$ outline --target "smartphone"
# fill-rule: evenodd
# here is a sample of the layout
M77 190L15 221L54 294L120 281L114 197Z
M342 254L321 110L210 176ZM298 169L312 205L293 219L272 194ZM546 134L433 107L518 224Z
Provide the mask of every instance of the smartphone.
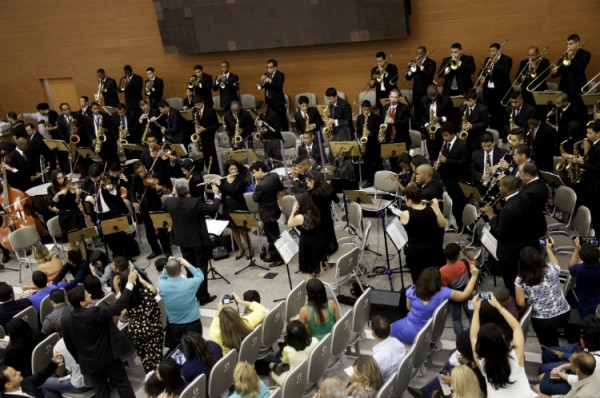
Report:
M483 292L479 294L480 298L484 300L490 300L491 296L490 293L485 293Z
M546 245L546 238L542 238L544 237L540 238L539 239L539 243L540 247L545 247Z
M228 305L226 304L231 304L234 300L232 296L228 295L224 295L222 301L222 303Z
M591 236L588 236L584 237L580 237L580 244L590 244L594 246L599 247L600 245L600 239L597 237Z

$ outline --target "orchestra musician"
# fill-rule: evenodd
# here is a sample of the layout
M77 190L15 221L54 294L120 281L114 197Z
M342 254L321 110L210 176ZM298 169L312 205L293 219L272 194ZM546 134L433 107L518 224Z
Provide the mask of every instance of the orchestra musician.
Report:
M243 140L242 142L248 144L251 148L252 144L252 140L247 138L251 136L255 126L251 116L246 110L242 109L240 103L237 101L232 101L230 108L230 112L226 113L224 117L224 122L228 136L233 147L234 145L233 140L235 133L236 125L239 124L239 127L242 131L241 136Z
M27 138L22 137L17 139L16 147L8 155L8 157L5 162L2 162L2 169L8 171L7 176L8 182L12 187L25 192L30 188L42 182L38 179L42 176L42 172L36 172L35 169L30 160L29 141Z
M25 128L29 141L30 162L36 173L43 171L41 166L42 166L40 161L43 155L45 165L46 163L52 171L56 168L56 161L52 152L45 143L41 134L36 129L32 123L27 123Z
M78 133L80 137L80 141L77 146L85 148L90 147L91 143L89 127L91 124L89 119L92 119L92 111L89 105L89 98L86 96L81 96L79 102L80 108L74 116L77 121Z
M192 197L198 198L202 201L204 201L204 185L197 185L204 182L202 171L204 167L202 161L193 162L191 159L187 158L181 160L180 165L181 171L184 177L189 181L190 193Z
M383 164L381 158L381 145L378 140L378 133L380 124L380 119L379 115L371 112L371 104L369 100L364 100L361 105L361 113L357 118L357 132L361 140L365 130L367 134L367 140L363 157L363 177L366 181L364 188L368 187L373 185L375 172L379 170L383 170Z
M110 182L120 193L122 198L126 199L131 186L131 176L127 176L125 171L125 167L118 163L112 163L108 165L107 174L106 178L111 181Z
M283 156L281 146L281 142L283 139L281 132L280 119L278 115L263 101L259 100L256 104L256 113L259 119L254 121L257 127L257 133L262 132L262 139L264 146L265 157L279 160L283 160Z
M117 106L117 111L111 115L111 125L115 140L124 139L129 143L139 143L140 137L136 135L138 132L135 128L135 120L132 114L128 110L125 104L119 103Z
M477 93L475 89L472 88L465 91L464 94L465 103L459 108L459 119L461 126L461 131L467 131L468 133L467 141L473 151L480 147L480 135L488 129L489 121L489 113L487 107L477 101ZM462 125L462 123L466 116L466 123Z
M516 84L520 84L524 102L530 105L536 105L532 92L526 89L533 80L532 74L538 82L544 81L534 91L544 91L548 90L546 79L550 72L549 66L551 62L540 54L539 48L535 46L531 46L528 50L528 58L521 61L515 75L515 79L518 78Z
M498 43L492 43L489 48L489 56L485 59L483 68L491 68L491 73L483 72L480 83L483 87L483 96L484 102L489 111L490 118L489 123L491 128L495 129L499 132L503 132L503 118L505 110L501 103L501 101L505 94L511 87L510 73L513 62L512 58L501 52L501 45Z
M188 87L187 89L186 87L186 95L184 99L183 98L183 103L182 110L184 111L191 110L194 106L194 90Z
M202 65L196 65L194 68L194 75L196 79L193 86L194 92L194 97L202 97L206 105L211 108L213 107L213 103L212 94L213 83L212 76L208 74L203 72L203 68Z
M578 141L584 138L585 125L581 122L579 109L571 102L570 97L567 93L562 92L555 101L555 105L556 109L553 116L550 119L551 126L557 131L555 145L555 155L560 155L560 143L568 139L567 145L571 146L573 142Z
M376 102L375 107L381 111L382 107L381 100L389 97L389 93L392 89L397 88L398 74L398 69L396 65L390 63L386 58L385 52L379 50L375 55L377 65L371 69L370 79L368 83L370 88L375 88Z
M421 190L423 200L431 201L435 198L441 201L443 197L444 188L441 180L434 177L435 170L429 163L425 163L417 166L414 172L415 182L416 184Z
M102 89L100 94L103 98L105 106L115 107L119 103L117 82L114 79L107 77L104 69L101 68L97 70L97 76ZM96 101L99 102L101 98L97 98Z
M510 96L510 104L505 107L503 118L503 127L501 135L501 138L506 139L511 130L517 127L527 128L528 119L536 114L536 107L526 103L524 101L523 95L521 90L514 90Z
M162 116L154 120L161 125L160 130L163 136L163 140L168 143L183 143L183 124L184 120L180 112L170 106L166 101L162 100L157 103L159 111Z
M156 133L152 131L149 131L146 138L146 145L143 149L139 159L142 164L145 165L147 170L151 170L153 175L161 181L161 183L170 184L170 154L167 152L164 153L168 156L159 156L164 148L164 146L159 145L158 140L160 133Z
M535 113L527 118L527 135L528 143L532 150L532 157L539 169L540 170L548 172L554 172L554 162L553 158L556 136L556 131Z
M288 123L286 107L286 100L283 91L283 87L285 80L285 74L278 70L278 62L274 59L269 59L267 63L267 72L260 78L259 89L264 89L265 93L265 101L270 108L279 116L281 129L284 131L288 131Z
M35 120L38 125L38 129L40 133L45 138L51 138L52 132L49 128L56 125L56 121L58 117L58 113L55 111L50 109L48 103L39 103L36 107L37 112L33 113L24 113L18 116L18 118L23 120L30 119Z
M158 107L158 103L163 100L164 84L163 80L155 75L155 71L153 67L147 67L146 72L148 79L144 83L144 93L148 98L149 103L151 108L155 109Z
M488 188L482 185L484 181L489 181L497 167L497 165L507 152L505 149L495 146L494 138L492 134L488 132L484 132L481 136L481 148L478 149L472 152L470 165L470 169L473 183L476 184L482 193Z
M451 48L450 57L445 57L442 62L438 71L438 78L444 77L443 94L450 96L462 95L465 91L473 86L473 82L471 76L476 72L476 67L472 56L463 54L461 43L452 43Z
M91 106L92 112L92 117L88 121L88 129L94 150L100 145L99 155L105 163L117 162L119 161L117 151L115 134L112 130L109 114L101 111L100 105L96 102L93 102ZM101 144L97 143L99 135L104 135L106 140Z
M334 140L339 141L349 141L355 139L354 132L354 128L352 116L352 109L349 103L343 99L339 97L336 88L330 87L324 92L328 102L329 118L324 120L325 125L331 129Z
M422 118L420 124L425 127L427 137L429 138L429 127L432 122L437 128L434 140L428 139L427 141L428 151L431 161L435 161L441 148L442 142L440 127L442 123L450 122L456 123L455 116L456 113L451 100L447 95L439 94L438 90L436 85L432 84L427 87L427 94L420 99Z
M290 177L292 180L292 185L291 189L293 194L307 191L306 179L306 175L312 168L310 161L306 158L298 158L294 163L290 171Z
M141 100L139 104L140 109L141 113L138 119L138 123L137 130L139 131L140 139L140 143L142 146L146 144L142 138L144 135L144 131L149 130L147 131L152 131L160 135L161 133L158 124L150 121L156 119L161 113L156 109L151 108L148 100Z
M215 135L220 126L216 112L212 107L208 105L203 97L195 97L193 110L196 114L196 126L194 126L194 132L198 132L200 135L204 164L208 169L210 158L217 159L217 154L215 144ZM219 173L217 161L213 163L207 173L215 174ZM189 142L189 137L187 139Z
M320 130L323 123L322 117L316 108L309 106L309 100L307 96L301 95L303 96L298 97L298 105L299 109L294 113L294 117L297 134L301 136L304 132L310 132L314 134ZM307 120L309 124L307 129Z
M240 84L238 75L231 73L229 69L229 61L221 61L221 72L215 79L212 90L215 91L219 90L220 101L220 105L224 112L228 112L230 110L231 102L240 100L240 95L239 90Z
M390 143L397 143L402 142L406 144L406 151L410 149L412 143L409 132L409 121L410 115L409 108L404 104L399 102L400 97L400 93L398 89L391 89L389 96L390 103L383 107L383 114L384 116L382 122L387 124L387 128L385 138L385 142Z
M312 160L319 165L323 164L322 163L322 153L322 148L319 142L315 140L315 137L312 132L303 132L301 135L302 144L299 145L297 149L298 159L302 159L307 158L310 160Z
M143 80L141 76L133 73L131 65L126 65L123 67L124 75L120 84L119 91L124 93L124 100L123 102L127 108L130 114L130 118L136 119L135 118L139 117L139 111L138 104L143 98L142 94L143 86ZM125 90L120 90L123 85L125 86Z
M528 197L529 201L529 213L533 223L532 227L536 231L535 234L539 237L545 236L547 227L545 215L545 208L549 192L546 182L540 177L538 168L534 162L526 162L519 165L518 177L521 183L521 193Z
M412 95L414 107L415 118L418 122L423 119L422 109L419 100L428 94L428 86L433 84L436 67L436 62L427 56L427 48L424 46L419 46L416 51L416 58L408 64L405 79L408 81L413 80L413 86Z

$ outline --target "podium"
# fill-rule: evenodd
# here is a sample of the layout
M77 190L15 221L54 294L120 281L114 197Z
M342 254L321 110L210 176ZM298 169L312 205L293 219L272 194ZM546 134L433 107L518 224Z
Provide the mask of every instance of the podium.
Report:
M533 97L536 104L536 105L541 106L545 106L549 104L553 105L558 96L561 92L559 91L554 91L548 90L546 91L532 92Z

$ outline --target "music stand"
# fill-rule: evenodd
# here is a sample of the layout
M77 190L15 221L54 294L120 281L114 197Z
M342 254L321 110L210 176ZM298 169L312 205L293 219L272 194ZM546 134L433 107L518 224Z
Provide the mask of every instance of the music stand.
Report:
M359 205L366 204L373 205L374 203L365 191L355 190L344 190L343 193L348 199L349 202L355 202L359 204Z
M188 121L188 122L193 120L193 114L191 110L183 110L179 112L185 120Z
M463 105L465 101L464 96L462 95L459 95L455 96L450 96L451 102L452 100L453 107L459 107Z
M290 290L292 290L292 284L290 272L289 267L289 263L293 258L299 252L299 248L298 244L294 241L289 232L289 230L284 230L279 237L275 243L275 247L286 266L288 278L289 286ZM277 299L273 301L280 301L285 299Z
M537 106L538 105L545 106L550 102L550 103L554 103L558 96L561 92L559 91L552 91L549 90L545 91L536 91L532 92L534 100Z
M544 171L540 171L540 175L545 182L551 187L556 189L557 188L561 186L565 185L559 175L549 172Z
M388 276L390 285L390 290L393 291L393 287L392 274L396 273L400 273L403 289L405 289L402 274L402 263L400 250L403 248L407 240L406 232L400 222L398 217L394 217L389 225L386 222L386 209L379 212L384 233L383 239L384 243L386 267L374 267L369 277L379 276L384 274ZM399 259L399 267L396 269L392 269L390 265L390 255L387 240L388 234L394 243L399 245L397 247L398 250L397 255ZM400 234L401 230L405 233ZM391 203L384 208L389 207ZM399 242L404 242L401 244L397 243Z
M86 228L70 232L69 231L67 235L68 239L68 242L74 244L77 242L84 240L87 238L93 238L98 236L98 233L95 227L88 227L90 228Z
M92 159L93 161L100 162L101 158L95 152L95 151L90 148L76 148L76 152L78 153L80 157L87 159Z
M67 152L71 169L71 175L73 172L73 164L72 153L71 149L65 142L61 140L49 139L43 139L43 140L48 148L52 151L57 150L55 151L62 152Z
M339 154L349 152L350 156L357 157L361 156L360 150L356 141L330 141L331 151L335 154Z
M581 95L582 100L585 106L595 106L600 100L600 93L591 93L589 94Z
M207 229L210 235L215 236L221 236L226 226L222 224L224 223L228 224L227 221L207 219L206 220ZM221 279L230 284L228 280L214 268L212 261L212 255L208 263L209 267L206 276L207 280L216 280Z
M382 159L386 158L397 157L402 153L406 152L406 143L388 143L386 144L381 144L381 148L380 150Z
M183 144L169 144L169 148L173 154L174 153L178 158L184 157L188 155L188 153Z
M126 216L121 216L123 217L118 217L106 220L102 220L100 224L104 235L108 235L123 232L129 231L129 224L128 220Z
M172 228L172 219L170 214L166 212L152 212L154 213L149 213L149 215L152 221L153 226L158 229L163 228Z
M476 203L480 203L482 198L480 193L478 189L475 187L467 183L462 182L458 182L459 186L464 196L470 201Z
M124 150L140 152L143 151L143 147L140 145L132 143L127 143L129 144L121 144L121 145Z
M259 228L260 226L256 219L248 212L230 212L229 215L235 226L239 228L243 228L247 230L247 228ZM247 265L233 274L236 275L240 273L246 269L251 267L255 267L266 270L269 270L269 268L259 265L254 261L254 257L252 257Z
M230 156L228 157L235 160L240 163L244 164L248 163L248 156L250 159L251 163L255 162L259 160L259 158L256 154L253 149L248 149L248 151L244 150L229 150L224 153Z

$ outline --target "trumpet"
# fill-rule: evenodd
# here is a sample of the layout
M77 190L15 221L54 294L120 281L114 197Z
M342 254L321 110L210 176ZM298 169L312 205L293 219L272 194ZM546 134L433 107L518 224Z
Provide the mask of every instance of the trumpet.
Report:
M189 80L187 86L188 89L193 89L198 86L199 82L199 78L196 75L192 75Z
M202 150L201 135L200 128L201 126L197 117L199 112L195 111L194 112L193 119L193 123L195 128L195 132L192 134L190 138L191 142L195 143L198 150L200 153Z
M145 94L146 96L150 96L152 92L153 88L153 80L147 80L145 84Z
M331 127L327 126L324 126L322 130L323 133L327 139L331 139L332 138L332 134ZM330 118L330 114L331 110L329 106L324 110L323 114L325 121Z
M427 128L429 135L429 139L431 140L435 140L435 136L439 128L437 124L438 123L434 123L434 119L435 117L433 108L430 108L430 119L429 124Z
M217 77L217 81L216 81L221 89L225 89L228 82L228 79L226 75L222 74Z
M258 90L260 90L265 86L266 82L265 80L269 77L268 74L269 73L265 73L260 77L259 81L256 86Z
M548 47L544 47L541 52L536 58L535 60L529 60L523 69L519 73L516 77L511 86L507 91L503 97L501 101L501 105L504 106L508 105L510 95L513 91L521 89L525 78L534 79L538 76L537 71L540 62L543 58L545 54L549 49Z
M360 151L363 156L366 152L366 148L368 140L369 133L367 125L368 117L369 116L365 117L365 118L362 130L362 135L360 139Z
M393 56L393 53L389 58L385 60L382 66L378 68L378 70L370 77L378 83L382 83L381 82L383 78L383 74Z
M593 93L595 90L600 84L600 73L598 73L587 82L581 89L582 96L583 95L587 95ZM595 80L598 79L598 81Z
M465 126L468 122L467 118L468 106L465 105L465 109L462 118L461 125L463 130L460 132L458 136L461 140L465 141L468 139L469 133L466 129L465 131Z
M124 76L120 79L119 90L120 92L124 92L130 83L130 77L129 79L127 75L125 76Z
M98 154L100 153L102 146L102 145L106 140L106 135L104 134L103 127L103 119L101 115L100 117L97 132L95 147L95 153Z
M385 122L385 120L391 113L391 105L387 110L384 119L384 123L380 124L379 128L378 137L378 142L380 143L384 143L386 139L386 134L388 126L388 123Z
M558 108L553 108L547 113L546 118L546 124L552 125L551 120L552 117L556 115L557 109Z
M94 97L95 101L99 103L104 89L104 84L101 78L99 81L97 93L93 95L95 96Z
M233 147L237 149L239 145L242 141L242 129L240 128L239 119L236 119L235 129L234 133L233 142Z

